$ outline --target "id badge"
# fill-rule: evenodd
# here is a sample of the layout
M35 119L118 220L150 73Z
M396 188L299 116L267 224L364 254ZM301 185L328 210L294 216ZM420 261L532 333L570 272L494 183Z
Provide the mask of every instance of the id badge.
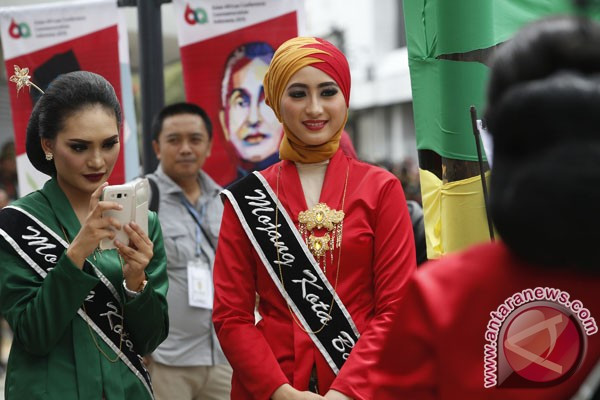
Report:
M212 310L213 306L213 296L214 298L212 275L206 264L197 259L189 260L187 269L188 275L188 300L190 306Z

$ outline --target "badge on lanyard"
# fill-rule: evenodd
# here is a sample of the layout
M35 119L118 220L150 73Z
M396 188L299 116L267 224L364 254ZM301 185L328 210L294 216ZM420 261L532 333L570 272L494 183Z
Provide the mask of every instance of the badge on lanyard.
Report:
M199 258L194 259L189 261L187 266L188 282L188 300L190 306L212 310L213 306L213 296L214 298L212 275L208 265Z

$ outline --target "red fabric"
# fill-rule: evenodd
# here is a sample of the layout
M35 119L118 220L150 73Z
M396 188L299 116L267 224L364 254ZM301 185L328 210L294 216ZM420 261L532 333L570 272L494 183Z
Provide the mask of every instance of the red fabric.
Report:
M579 299L597 321L600 316L599 275L584 276L573 272L572 268L552 269L529 265L515 258L502 243L478 246L458 255L451 256L423 266L411 280L395 320L393 329L383 347L378 369L372 371L371 377L375 391L371 398L379 400L405 399L420 400L428 399L447 400L453 399L528 400L569 399L574 394L600 357L600 332L587 337L588 349L581 366L572 376L562 383L542 389L536 388L484 388L484 348L487 325L491 318L490 312L495 311L513 294L538 287L558 288L570 294L570 300Z
M315 48L327 52L327 54L319 53L315 53L308 56L314 58L324 61L311 64L312 67L322 70L336 81L345 98L347 107L349 107L350 92L351 86L351 78L349 65L345 56L339 49L329 42L320 38L315 38L320 44L311 44L303 46L305 48Z
M381 169L349 158L339 149L327 169L321 197L331 208L340 209L347 166L349 166L349 177L346 198L341 267L337 292L353 318L361 336L337 378L307 334L293 322L288 308L254 250L229 202L225 206L214 270L215 296L213 316L216 331L223 349L234 370L231 399L267 400L276 388L287 382L299 390L306 390L312 365L316 365L321 393L332 388L358 399L367 399L367 370L375 364L374 356L391 323L392 310L397 304L406 282L416 267L411 224L400 183L394 176ZM262 172L275 192L278 167L282 165L279 198L296 224L298 213L307 209L296 166L290 161L283 161ZM255 291L260 295L259 311L263 318L258 325L254 325ZM335 286L337 255L335 251L334 267L328 266L326 276Z

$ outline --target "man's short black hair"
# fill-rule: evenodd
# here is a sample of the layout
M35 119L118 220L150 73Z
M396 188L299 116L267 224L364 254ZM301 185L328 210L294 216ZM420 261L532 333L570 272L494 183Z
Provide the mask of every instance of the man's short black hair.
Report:
M181 102L166 106L157 114L153 121L151 131L153 140L157 141L162 130L164 120L169 117L182 114L191 114L200 116L204 122L210 139L212 140L212 124L205 110L193 103Z

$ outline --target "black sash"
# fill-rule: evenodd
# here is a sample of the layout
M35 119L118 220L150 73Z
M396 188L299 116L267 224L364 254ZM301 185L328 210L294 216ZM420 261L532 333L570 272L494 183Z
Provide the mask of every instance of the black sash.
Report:
M285 209L278 200L264 177L258 171L250 174L223 192L231 202L245 231L275 284L300 322L333 370L337 374L360 336L350 315L316 262ZM275 209L279 212L277 232L275 228ZM283 277L283 283L280 277L280 270Z
M86 260L84 266L84 270L98 277L100 281L89 294L85 300L85 306L87 313L81 307L77 313L119 357L141 381L153 399L153 395L150 377L142 362L142 358L135 352L128 332L123 331L123 340L122 351L119 351L123 321L121 301L118 293L115 288L96 266ZM63 239L34 216L22 209L9 205L0 212L0 234L35 272L43 278L52 270L68 245Z

